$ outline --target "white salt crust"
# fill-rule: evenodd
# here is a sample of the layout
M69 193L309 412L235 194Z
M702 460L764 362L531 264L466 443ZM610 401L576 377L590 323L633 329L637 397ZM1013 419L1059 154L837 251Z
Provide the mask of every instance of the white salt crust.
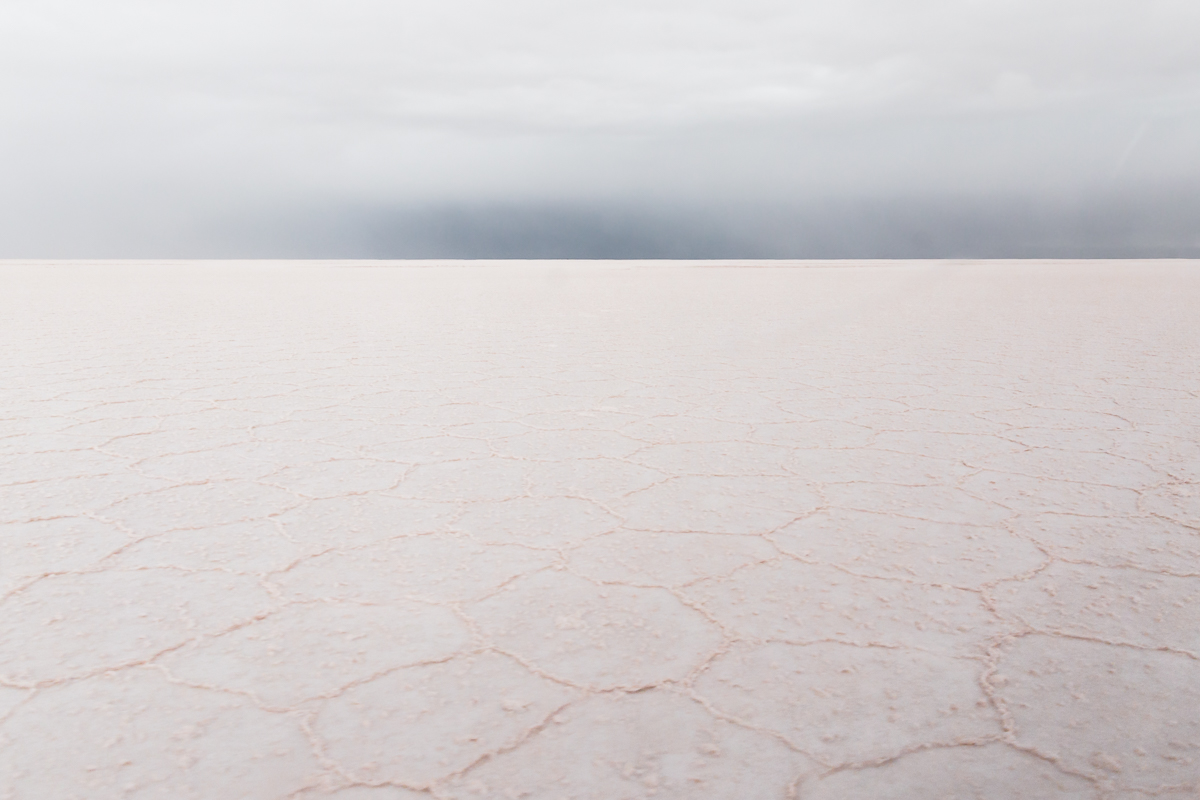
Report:
M989 798L1186 798L1200 794L1200 263L1165 262L625 263L0 263L0 798L288 798L352 800L507 798Z

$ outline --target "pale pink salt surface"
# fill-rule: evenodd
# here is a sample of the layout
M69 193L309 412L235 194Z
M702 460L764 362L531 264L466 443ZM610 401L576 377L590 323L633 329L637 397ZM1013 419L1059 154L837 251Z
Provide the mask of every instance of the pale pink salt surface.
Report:
M410 265L306 263L17 264L0 265L0 798L943 798L1185 798L1200 790L1200 264L1185 262L1066 262L717 265L598 263Z

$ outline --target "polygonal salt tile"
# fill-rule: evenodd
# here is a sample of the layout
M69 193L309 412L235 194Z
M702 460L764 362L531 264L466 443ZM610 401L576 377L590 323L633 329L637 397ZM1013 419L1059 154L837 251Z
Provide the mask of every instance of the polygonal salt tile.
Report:
M764 475L785 476L790 474L786 466L792 457L790 449L782 446L745 441L724 441L708 443L656 444L645 446L629 459L655 469L669 476L760 476Z
M1175 522L1152 516L1115 516L1101 518L1066 514L1038 514L1013 520L1011 524L1015 530L1032 539L1057 557L1069 560L1084 560L1111 567L1126 566L1167 573L1188 574L1200 573L1200 532Z
M973 526L915 520L891 515L833 510L805 517L770 535L770 540L783 551L804 560L838 565L857 574L876 577L896 578L974 588L992 581L1025 573L1043 564L1048 559L1037 547L1002 528Z
M555 412L631 413L631 403L623 394L639 386L633 381L613 377L611 369L596 365L567 365L563 370L556 364L554 369L545 371L546 377L539 380L537 394L512 385L511 379L493 378L478 388L479 399L494 402L496 395L486 395L488 388L505 385L503 405L525 414Z
M1002 733L999 719L978 682L983 668L978 662L901 648L862 647L824 642L805 645L770 643L758 645L739 644L707 666L694 683L695 692L723 714L759 730L772 731L802 751L830 765L871 761L891 757L921 746L973 741Z
M1169 437L1158 437L1151 434L1145 435L1153 438L1151 443L1118 441L1113 449L1115 453L1145 460L1156 468L1170 475L1173 480L1194 484L1200 483L1200 442L1196 441L1194 436L1180 435L1178 429Z
M827 640L863 645L910 646L940 653L971 656L982 653L989 638L997 633L998 624L977 593L958 589L852 576L827 565L805 564L788 559L745 567L729 576L696 582L680 590L681 594L697 604L741 638L751 641L782 641L801 644Z
M44 579L5 600L0 618L0 677L13 684L44 683L137 663L199 635L215 632L267 612L273 601L256 579L214 571L189 573L169 568L59 575Z
M617 459L627 458L644 444L619 433L610 431L572 430L533 430L515 436L492 440L491 445L496 454L505 457L541 461L559 462L580 458L594 458L601 457Z
M1018 446L1012 453L1018 453L1034 448L1053 448L1070 453L1085 453L1122 455L1119 443L1134 437L1140 438L1146 435L1140 431L1099 430L1086 427L1074 429L1020 428L1006 432L1005 438ZM987 453L972 454L982 456Z
M450 436L442 435L439 429L433 428L431 433L415 437L410 433L399 434L392 439L388 432L370 431L373 440L359 447L363 455L398 463L410 465L459 461L467 459L480 459L489 457L492 453L487 441L462 435Z
M1141 461L1100 452L1085 452L1075 449L1067 450L1049 447L1037 447L1022 452L984 457L974 456L970 458L971 464L990 471L1037 478L1070 481L1095 485L1135 489L1157 485L1167 478L1167 474L1151 468Z
M469 503L462 515L453 524L453 528L464 533L474 540L485 544L517 544L538 548L560 548L572 546L588 538L615 528L620 521L595 503L575 498L534 498L523 497L503 501Z
M465 422L446 427L442 429L448 436L469 440L474 440L489 443L494 440L515 436L527 432L530 427L521 422L511 421L504 421L476 422ZM495 454L489 447L489 453Z
M993 588L992 595L998 612L1021 621L1038 630L1100 639L1151 648L1169 647L1191 652L1200 657L1200 578L1185 578L1154 574L1132 569L1118 569L1056 562L1027 580L1002 583Z
M624 416L625 420L684 415L695 405L678 397L679 390L668 386L664 374L653 374L654 382L646 381L647 375L632 375L628 366L624 370L609 364L607 372L625 371L629 379L616 379L605 382L609 392L606 396L594 396L593 411L603 415L612 415L614 419ZM567 410L577 410L579 398L564 398L576 403ZM554 390L562 391L561 385Z
M276 471L280 465L275 459L260 453L254 444L238 443L219 447L143 458L134 465L138 471L148 475L179 482L193 482L222 479L234 479L255 480Z
M551 721L516 749L493 756L438 790L449 800L501 800L514 797L542 800L569 797L579 800L609 800L613 798L647 798L733 800L772 800L789 795L789 787L815 768L813 762L788 748L776 738L714 718L696 702L676 694L659 690L628 694L608 694L590 697L554 715Z
M238 390L236 400L241 407L236 407L227 401L220 404L196 403L184 413L164 414L160 427L165 429L203 427L252 429L257 435L260 428L267 428L286 414L269 400L276 398L264 398L266 403L255 402L256 398L249 396L243 398ZM243 376L230 375L226 378L235 384L241 381ZM311 439L320 438L314 435Z
M0 686L0 721L2 721L15 711L21 704L31 698L34 694L34 690L30 689L19 689L14 687Z
M434 534L399 538L354 550L334 550L303 561L271 578L287 598L294 600L343 599L358 602L387 604L405 598L437 603L473 600L492 592L515 577L542 569L554 562L557 555L520 546L485 545L464 536L451 534Z
M342 688L395 668L448 658L469 644L470 634L463 622L449 609L411 602L394 601L385 605L366 605L344 602L321 602L291 605L279 612L222 635L201 639L161 657L158 662L187 683L251 693L268 705L278 707L291 706L311 698L330 695Z
M871 446L875 449L919 456L933 455L962 460L973 463L975 459L1024 451L1028 446L1014 440L1015 434L994 435L990 434L941 432L919 430L915 431L890 430L879 432L874 438Z
M756 428L762 424L791 422L796 420L794 413L782 409L774 395L778 394L777 366L772 364L766 367L767 373L739 378L734 382L732 391L708 391L695 396L695 406L687 411L695 416L730 421L752 421Z
M396 783L401 788L420 789L476 763L485 756L514 747L545 722L546 718L577 695L573 690L534 675L507 657L487 653L457 658L445 663L410 667L396 670L320 703L312 725L327 754L358 783Z
M162 424L163 420L155 416L84 420L64 427L63 431L79 437L83 437L98 444L110 438L134 434L147 433L157 430Z
M294 796L295 800L427 800L431 796L426 792L410 790L392 786L375 786L353 785L340 788L321 789L317 788L305 790Z
M1023 408L979 412L979 416L996 420L1014 428L1037 428L1073 430L1086 428L1103 431L1121 431L1133 429L1133 425L1127 420L1116 414L1099 411L1084 410L1079 408L1058 408L1029 407Z
M940 523L986 526L1000 525L1013 515L1013 511L1000 503L974 496L967 491L950 485L914 486L866 482L852 483L834 483L823 485L821 491L831 509L872 513Z
M402 417L404 424L414 424L442 428L469 423L479 423L510 422L518 416L515 412L489 405L472 402L446 402L443 401L423 404L406 409Z
M750 440L796 449L857 448L870 445L876 433L871 427L844 420L828 419L779 423L755 424Z
M562 432L591 432L602 431L617 432L639 441L645 441L639 436L623 429L638 420L640 415L632 411L577 410L579 399L573 397L567 399L566 403L571 409L530 413L521 417L519 422L529 429ZM512 435L518 435L515 430Z
M1200 662L1187 656L1042 635L1021 636L1003 648L996 673L989 678L1001 702L1007 707L1015 724L1016 743L1059 761L1067 770L1086 775L1117 789L1116 796L1130 789L1153 790L1165 786L1195 785L1200 782Z
M1141 495L1140 505L1143 512L1163 517L1200 532L1200 485L1193 483L1170 483L1147 490Z
M433 426L392 422L376 417L370 422L339 433L335 440L325 440L341 448L364 454L367 449L375 447L402 447L406 442L441 436L441 429ZM385 392L385 396L375 395L364 401L363 409L384 409L389 413L394 413L395 406L389 403ZM372 457L388 457L372 455Z
M137 668L43 689L0 724L0 796L18 798L53 798L164 797L197 800L218 797L283 798L316 782L321 769L296 718L259 709L247 698L170 684L157 669ZM47 742L70 742L66 748L46 747Z
M652 486L667 477L664 473L623 459L600 458L575 458L557 462L525 462L528 494L540 497L579 497L606 504L617 502L623 496Z
M114 438L104 443L103 450L132 459L150 459L163 458L171 454L203 452L234 445L244 445L249 437L244 429L227 429L206 427L159 430Z
M255 405L254 401L280 400L284 395L290 395L287 410L291 411L305 408L305 402L297 400L289 389L294 389L298 375L294 365L259 362L254 369L247 369L246 358L261 358L270 352L259 344L254 355L239 349L232 353L217 348L206 352L191 350L194 366L183 364L169 365L179 367L171 371L163 361L178 358L178 354L164 358L161 353L149 381L164 391L185 399L189 402L202 404L201 411L219 409L221 404L235 402L244 406ZM222 359L222 355L238 357Z
M599 586L561 571L546 571L513 582L488 598L464 608L490 642L551 675L574 684L602 689L637 689L670 680L681 680L721 643L720 631L698 612L690 608L665 589Z
M964 800L1098 800L1097 789L1091 782L1081 777L1064 773L1045 760L1000 743L943 747L917 751L881 765L838 771L823 777L815 776L801 784L800 796L808 800L847 800L851 798L870 798L874 800L911 800L915 798L954 798Z
M348 419L332 419L322 418L317 414L309 414L296 418L287 419L252 417L249 424L253 426L253 435L256 440L264 442L278 442L303 446L311 443L338 446L342 437L358 435L361 431L371 429L371 423L364 421Z
M905 486L950 486L975 471L951 457L934 457L865 448L854 449L796 450L785 459L784 464L788 472L815 483L852 483L895 484Z
M4 488L4 502L0 509L0 524L58 517L97 515L107 517L107 507L119 500L139 493L167 487L169 483L165 480L151 479L127 471L122 473L87 477L56 479L8 486Z
M130 542L130 537L112 524L83 517L64 517L55 519L7 523L0 535L0 597L36 577L55 573L79 570L91 567Z
M693 442L713 442L746 440L753 430L751 424L684 415L651 417L627 424L620 428L621 433L637 440L652 444L659 444Z
M569 560L572 572L597 581L647 586L680 586L699 579L725 575L745 565L777 556L779 552L762 537L719 534L694 534L620 530L590 539L570 551Z
M913 410L911 405L883 396L884 392L872 387L856 384L853 378L843 373L827 383L830 391L801 393L780 399L780 405L786 410L800 418L816 421L841 420L851 420L858 422L865 418L875 418L890 415L907 419L910 415L919 413L920 409Z
M291 492L313 498L331 498L385 491L398 485L403 479L410 466L402 464L376 460L343 458L338 459L284 467L263 478L262 482L271 485L277 485Z
M882 434L893 432L908 434L962 434L978 436L1005 436L1012 428L1002 422L984 419L979 414L965 411L914 408L903 412L868 413L850 419L855 423L867 427Z
M1138 493L1133 489L1041 478L990 471L982 471L964 480L960 485L963 490L975 496L1020 513L1037 513L1050 512L1096 516L1129 515L1138 513Z
M160 533L171 530L206 527L265 518L299 505L302 499L283 490L251 481L235 480L222 480L142 492L104 507L99 513L102 518L115 520L140 534Z
M542 374L533 374L527 369L496 369L486 363L477 379L460 385L455 390L456 397L495 404L499 407L518 411L527 408L541 408L541 403L560 399L554 393L560 388L559 383L553 379ZM527 366L528 362L508 361L506 366Z
M30 431L31 425L36 422L46 426L49 432L59 427L51 420L15 419L0 420L0 456L10 459L9 464L15 463L15 458L46 452L67 452L99 445L92 437L81 436L64 433ZM106 447L105 452L112 452Z
M774 530L819 507L822 500L807 482L793 478L753 477L684 477L671 479L630 495L613 504L613 511L622 516L624 528L639 530L749 534L760 534Z
M280 569L311 553L313 548L300 545L287 539L272 520L257 520L252 522L234 523L203 528L178 530L142 538L105 563L116 568L133 569L148 567L170 567L188 570L223 569L231 572L261 574Z
M400 484L387 493L393 496L431 501L463 501L500 500L526 495L526 465L521 461L494 458L420 464L414 467Z
M91 477L122 473L128 471L129 460L91 448L40 452L22 455L18 461L0 470L0 481L6 491L12 485L36 481Z
M289 466L308 465L327 461L354 457L353 451L349 448L323 441L316 441L308 439L275 441L254 439L228 448L232 451L239 453L248 461L273 463L276 469Z
M287 538L309 549L344 548L368 545L399 537L425 534L444 530L460 513L458 505L382 495L365 495L309 501L273 518L282 525Z

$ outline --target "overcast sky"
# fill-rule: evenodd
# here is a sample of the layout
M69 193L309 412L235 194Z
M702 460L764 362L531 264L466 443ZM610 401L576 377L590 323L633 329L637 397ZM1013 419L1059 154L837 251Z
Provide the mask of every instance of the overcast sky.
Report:
M822 2L607 0L596 2L426 0L211 0L192 4L103 0L0 0L0 257L598 257L1200 256L1200 3L1195 0L936 0Z

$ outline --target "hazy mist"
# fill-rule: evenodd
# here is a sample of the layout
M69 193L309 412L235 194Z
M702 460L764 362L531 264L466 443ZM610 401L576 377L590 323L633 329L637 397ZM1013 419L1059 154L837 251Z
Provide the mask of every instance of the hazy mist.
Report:
M0 257L561 257L802 258L873 257L1200 256L1200 4L1192 2L715 2L495 3L477 2L213 2L187 7L147 2L8 0L0 10L0 153Z

